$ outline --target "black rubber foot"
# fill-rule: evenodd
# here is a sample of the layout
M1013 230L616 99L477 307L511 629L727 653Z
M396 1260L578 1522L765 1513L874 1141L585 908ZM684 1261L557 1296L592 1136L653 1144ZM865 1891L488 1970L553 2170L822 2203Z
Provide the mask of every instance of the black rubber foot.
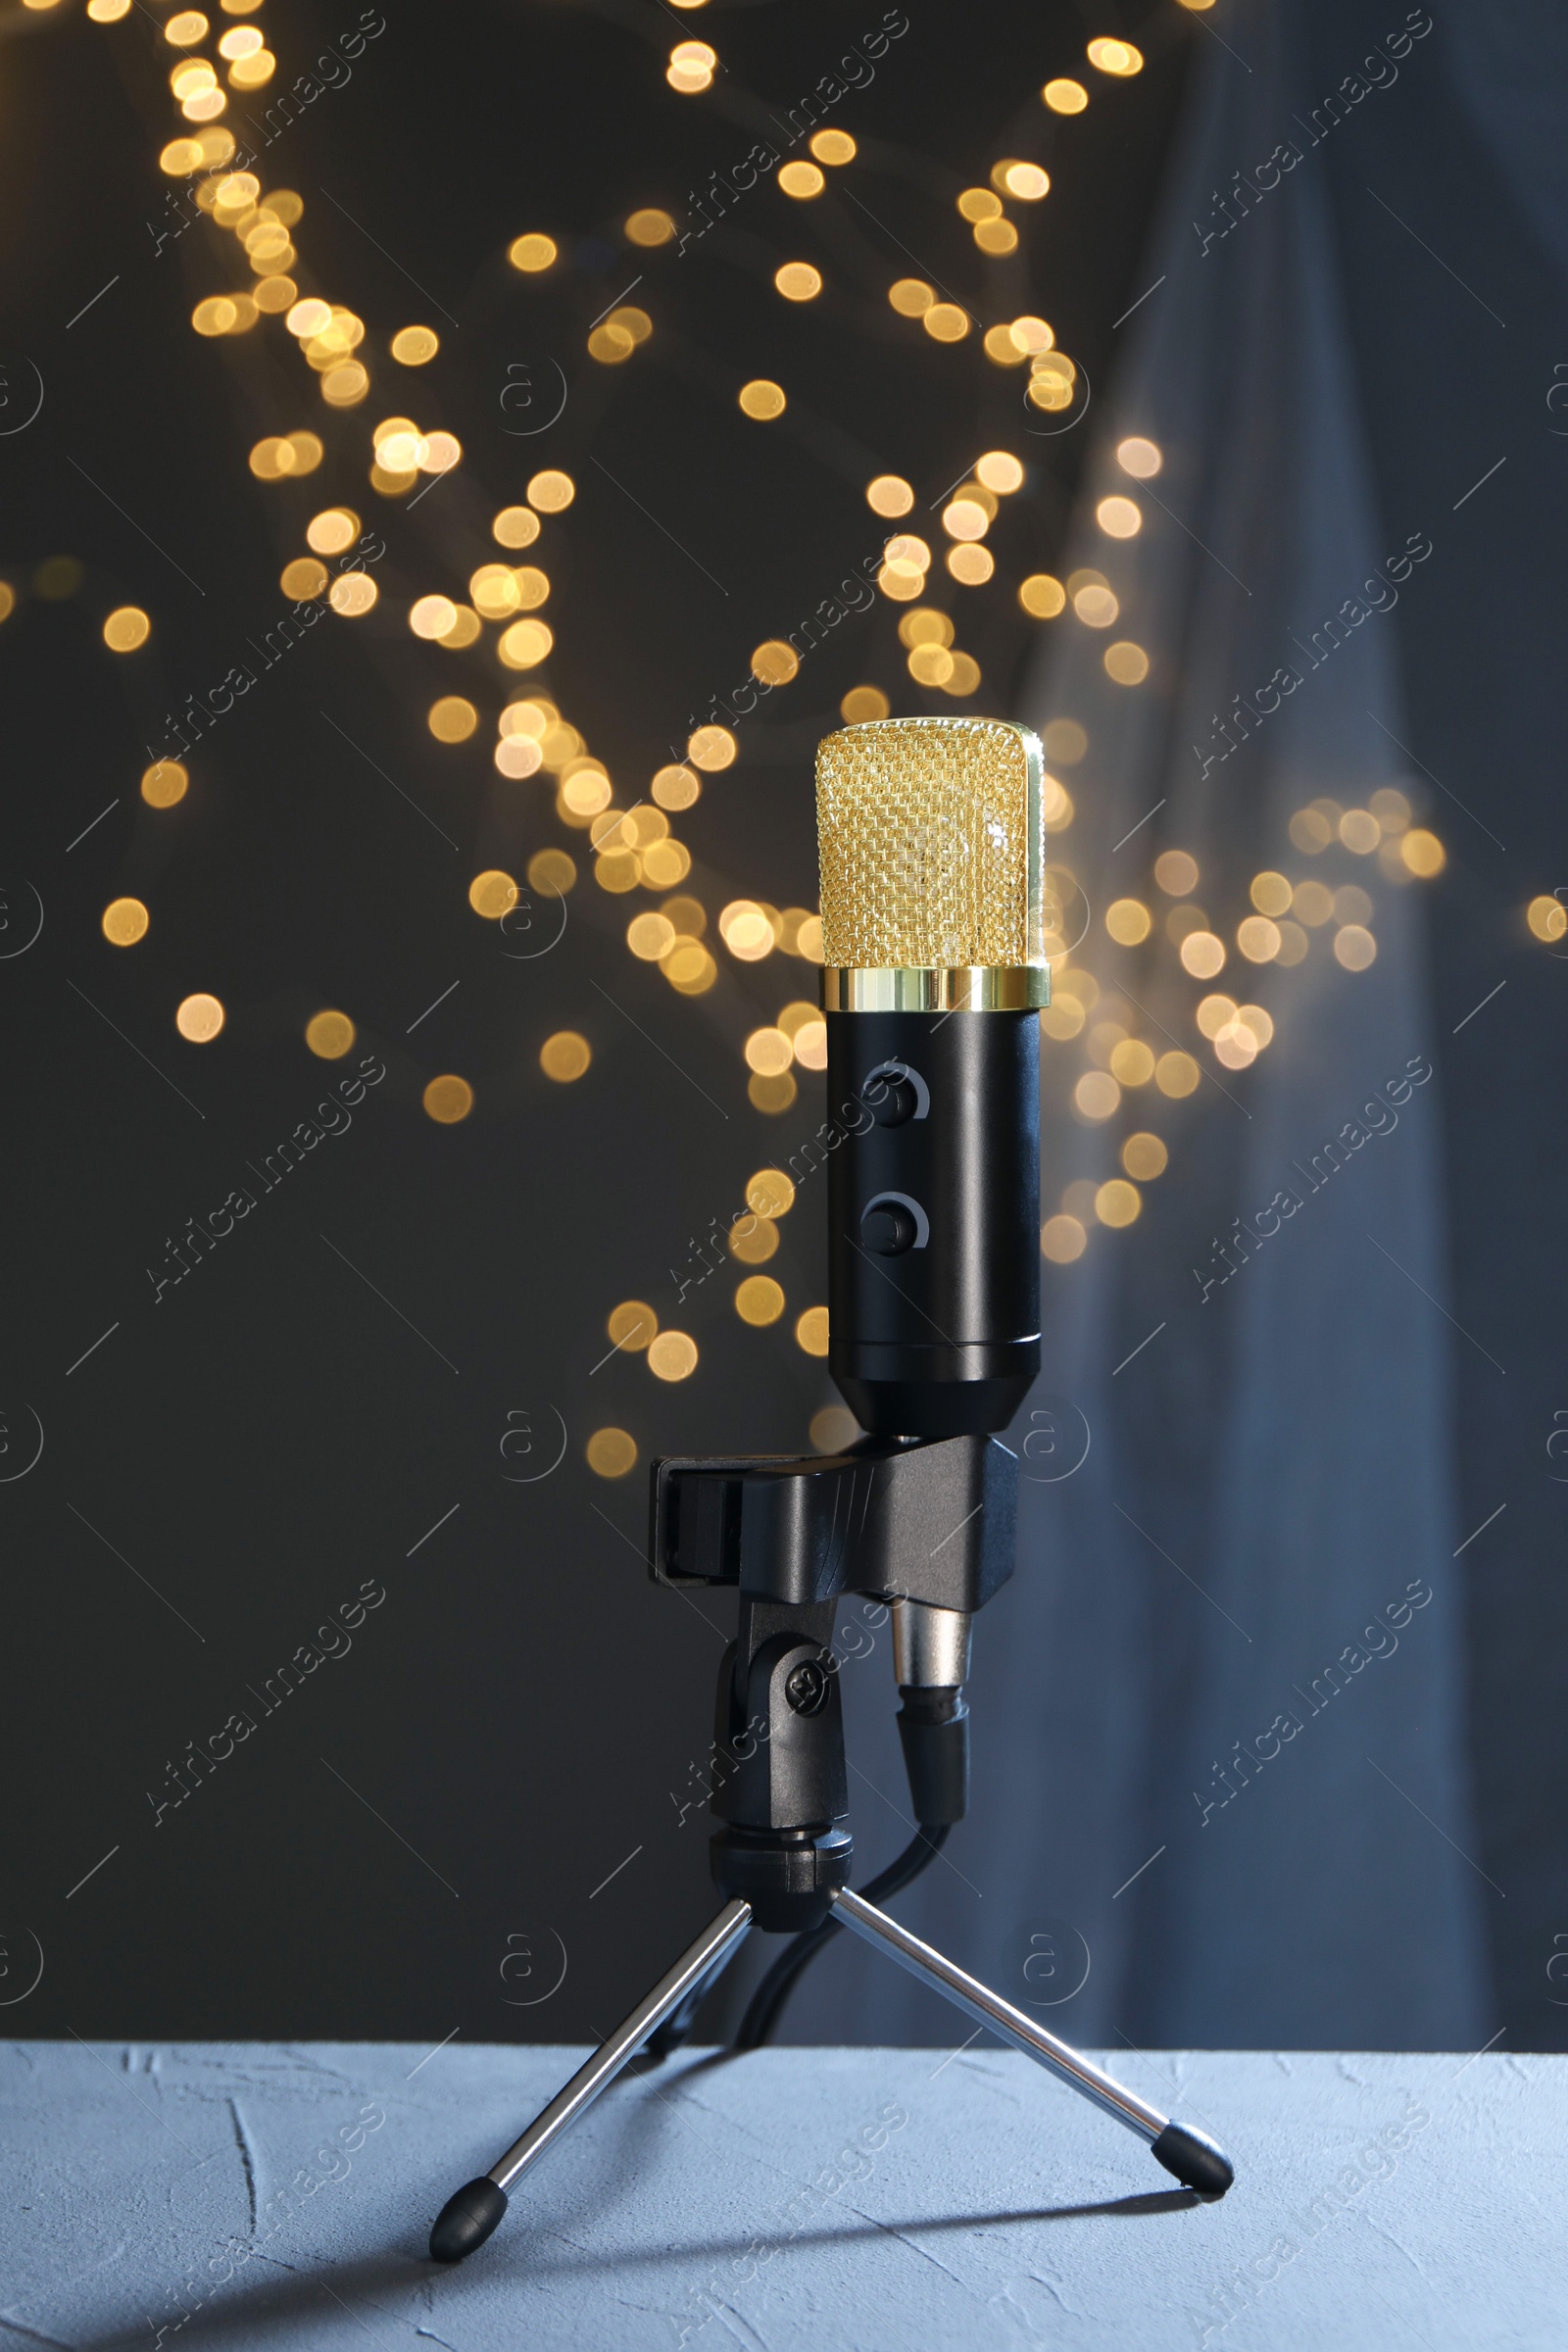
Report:
M506 2193L487 2177L469 2181L449 2200L432 2227L429 2245L431 2259L445 2263L456 2263L471 2253L490 2236L509 2208Z
M1234 2167L1218 2144L1201 2132L1173 2122L1152 2142L1152 2153L1163 2167L1186 2186L1205 2196L1220 2198L1234 2184Z

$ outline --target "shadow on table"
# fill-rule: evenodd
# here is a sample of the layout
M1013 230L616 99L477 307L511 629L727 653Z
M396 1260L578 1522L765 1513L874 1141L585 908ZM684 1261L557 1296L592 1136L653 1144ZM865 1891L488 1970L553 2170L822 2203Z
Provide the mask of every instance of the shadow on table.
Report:
M1134 2218L1193 2210L1210 2201L1188 2189L1138 2194L1097 2203L982 2213L965 2213L885 2220L865 2216L852 2206L844 2207L845 2223L815 2230L792 2230L781 2243L792 2248L807 2248L940 2232L1107 2217ZM754 2233L747 2238L717 2238L691 2241L676 2248L665 2246L617 2253L612 2258L576 2248L560 2260L535 2245L527 2262L530 2278L585 2272L633 2269L646 2264L665 2264L692 2259L710 2262L755 2254L766 2241Z
M574 2247L555 2258L563 2242L548 2224L530 2230L525 2213L510 2223L510 2235L454 2272L403 2250L335 2263L318 2260L252 2280L237 2292L221 2290L210 2307L167 2323L166 2339L186 2347L259 2344L270 2331L291 2342L300 2325L340 2313L363 2328L375 2316L406 2325L415 2307L421 2321L435 2317L443 2280L479 2282L487 2272L497 2288L590 2274L610 2275L652 2265L671 2271L688 2262L710 2263L757 2254L758 2238L715 2238L607 2254ZM1085 2204L976 2214L949 2214L877 2222L846 2207L843 2225L792 2231L786 2243L795 2249L936 2232L1098 2218L1138 2218L1186 2211L1206 2201L1188 2190L1172 2190ZM149 2323L79 2340L75 2352L148 2352Z

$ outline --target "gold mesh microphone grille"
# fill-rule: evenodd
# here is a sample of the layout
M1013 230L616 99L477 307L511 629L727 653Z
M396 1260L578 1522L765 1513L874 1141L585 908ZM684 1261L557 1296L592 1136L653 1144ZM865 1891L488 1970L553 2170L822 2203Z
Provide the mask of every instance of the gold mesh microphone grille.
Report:
M1018 967L1044 960L1042 746L1029 730L995 718L910 717L863 723L831 735L818 747L816 795L824 965L864 970L897 967Z

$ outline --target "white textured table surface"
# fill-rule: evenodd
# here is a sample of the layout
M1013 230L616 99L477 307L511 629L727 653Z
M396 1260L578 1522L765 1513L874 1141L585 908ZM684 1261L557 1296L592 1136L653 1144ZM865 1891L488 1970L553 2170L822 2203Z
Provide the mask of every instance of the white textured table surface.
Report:
M1239 2167L1236 2188L1207 2207L1168 2183L1138 2139L1002 2049L763 2051L738 2061L684 2054L657 2072L623 2079L522 2183L491 2243L450 2272L423 2259L430 2219L454 2187L486 2169L581 2058L562 2048L360 2045L96 2045L36 2042L0 2052L0 2135L7 2182L0 2225L0 2345L288 2347L446 2344L458 2352L597 2346L713 2352L909 2352L909 2347L1227 2346L1227 2352L1562 2346L1568 2339L1568 2058L1235 2053L1110 2055L1131 2085L1222 2139Z

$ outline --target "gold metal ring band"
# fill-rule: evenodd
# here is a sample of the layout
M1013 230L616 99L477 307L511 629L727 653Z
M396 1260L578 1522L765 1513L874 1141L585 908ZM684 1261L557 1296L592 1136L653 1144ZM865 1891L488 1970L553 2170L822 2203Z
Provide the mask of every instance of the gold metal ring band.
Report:
M825 1010L874 1012L1023 1011L1048 1006L1051 1001L1051 967L1044 963L1020 966L945 968L933 967L856 968L826 967L822 971L821 1002Z

